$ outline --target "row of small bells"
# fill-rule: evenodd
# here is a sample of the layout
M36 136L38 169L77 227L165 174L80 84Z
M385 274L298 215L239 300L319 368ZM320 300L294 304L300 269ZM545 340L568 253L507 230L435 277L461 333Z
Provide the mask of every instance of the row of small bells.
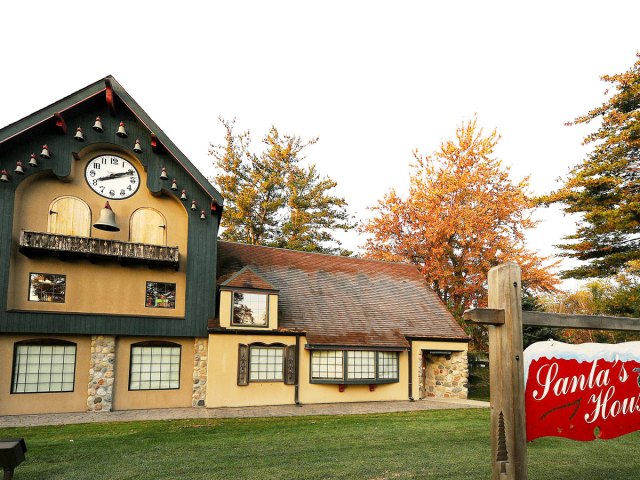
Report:
M126 138L128 137L123 120L121 121L117 130L116 135L122 138ZM96 131L100 133L104 132L101 119L98 115L92 128ZM51 159L51 154L48 145L44 144L40 156L42 159ZM85 140L82 128L78 127L74 136L74 139L80 142L84 142ZM24 165L21 161L18 161L13 172L19 175L24 175ZM28 165L34 168L39 166L35 153L31 153ZM9 175L7 170L3 169L0 173L0 181L5 182L9 182ZM140 154L142 151L140 140L136 139L133 149L134 152Z
M108 201L105 206L101 211L98 221L93 225L95 228L107 231L121 231L115 220L115 215ZM128 137L123 120L121 121L118 128L116 135L122 138ZM98 115L92 128L99 133L103 133L104 131L101 119ZM77 127L74 139L80 142L86 141L81 127ZM40 156L44 159L50 159L51 157L48 146L44 144ZM35 168L39 166L36 155L32 152L28 165ZM22 162L18 160L14 172L20 175L24 175L24 168ZM9 182L8 170L4 169L0 173L0 181L5 182ZM133 149L135 153L142 153L140 140L136 139ZM160 177L163 181L169 179L166 168L162 166ZM188 199L186 190L183 189L180 196L181 201L185 201ZM178 191L177 181L173 178L171 186L171 190ZM198 207L196 201L192 199L191 208L192 211L197 211ZM200 219L206 220L205 210L201 210Z

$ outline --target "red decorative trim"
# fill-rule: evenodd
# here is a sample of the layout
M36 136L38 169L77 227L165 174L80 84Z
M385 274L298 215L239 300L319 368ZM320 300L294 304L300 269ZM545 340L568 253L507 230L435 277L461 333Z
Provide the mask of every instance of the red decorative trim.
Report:
M375 391L376 387L376 384L369 384L369 391L371 392Z
M63 118L61 113L57 112L54 115L56 128L58 129L60 133L65 134L67 133L67 126L65 121Z
M107 78L105 79L106 91L105 89L106 97L106 102L109 108L109 110L112 116L116 114L116 110L115 106L114 95L111 80Z
M159 140L156 134L155 133L151 133L150 135L151 139L151 144L152 150L154 153L158 153L162 150L162 145Z
M211 212L212 214L218 210L218 204L213 199L211 202Z
M339 384L338 387L340 393L344 392L346 387L345 384Z

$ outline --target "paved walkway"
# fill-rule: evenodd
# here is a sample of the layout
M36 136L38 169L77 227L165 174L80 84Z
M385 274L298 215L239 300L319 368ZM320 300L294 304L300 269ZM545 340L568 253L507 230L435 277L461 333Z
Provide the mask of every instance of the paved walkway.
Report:
M298 407L291 405L256 407L218 408L181 408L118 411L110 412L51 414L0 416L0 428L11 427L23 427L43 425L58 425L107 422L213 418L285 417L290 416L364 414L445 409L480 408L488 408L490 403L481 401L452 399L427 399L413 402L405 401L347 403L317 404L311 404Z

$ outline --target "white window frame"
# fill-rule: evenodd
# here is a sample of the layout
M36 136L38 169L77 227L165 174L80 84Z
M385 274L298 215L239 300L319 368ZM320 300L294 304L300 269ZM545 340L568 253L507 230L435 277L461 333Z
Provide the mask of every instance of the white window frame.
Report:
M181 357L181 345L167 342L133 343L130 349L129 382L128 390L133 391L164 390L175 390L180 389Z
M284 358L285 354L284 347L278 346L251 345L249 351L249 382L284 382Z
M46 393L53 393L74 392L75 370L77 355L77 344L70 342L25 341L14 344L14 353L11 392L13 394Z

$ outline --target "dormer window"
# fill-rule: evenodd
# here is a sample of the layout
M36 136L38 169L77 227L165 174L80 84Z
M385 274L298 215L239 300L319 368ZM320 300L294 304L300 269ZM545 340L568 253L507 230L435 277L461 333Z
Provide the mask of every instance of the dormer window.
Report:
M269 323L269 297L267 294L238 291L233 291L233 300L232 317L231 321L232 325L247 326L267 327Z

